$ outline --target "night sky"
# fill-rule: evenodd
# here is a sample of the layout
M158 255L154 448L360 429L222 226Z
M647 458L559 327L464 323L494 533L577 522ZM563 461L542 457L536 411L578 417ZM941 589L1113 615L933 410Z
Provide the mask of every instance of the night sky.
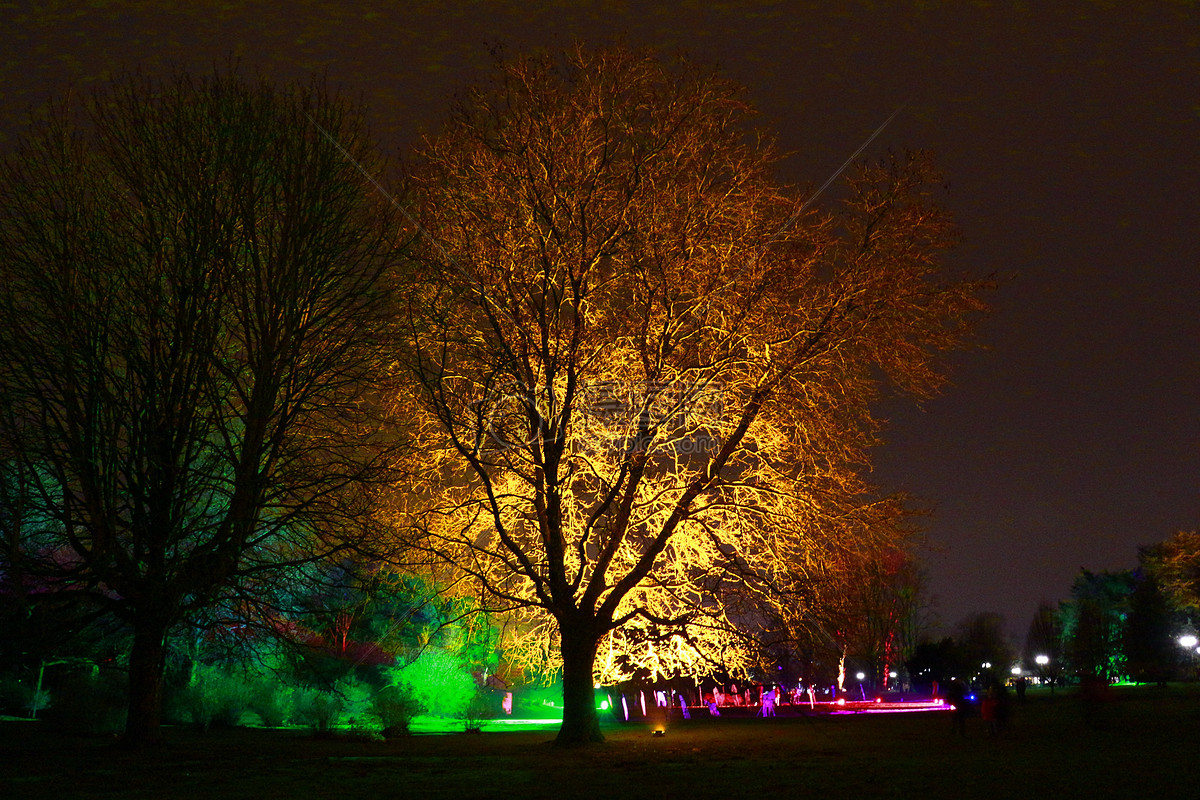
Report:
M706 4L551 3L95 2L8 5L0 10L0 145L10 147L29 109L73 86L84 89L125 66L159 72L174 64L201 71L237 55L245 65L280 79L304 79L316 70L369 107L373 129L389 153L398 155L424 130L436 130L454 92L487 68L491 44L514 53L540 47L620 42L686 52L742 82L790 156L781 178L817 187L898 107L904 108L866 153L931 148L950 185L944 201L958 219L964 241L948 262L966 275L1003 277L976 349L952 357L951 387L924 407L889 401L889 444L877 453L876 481L918 495L937 507L928 523L930 586L946 628L973 611L1001 611L1020 640L1039 600L1063 600L1077 571L1134 567L1137 547L1200 525L1200 274L1200 10L1191 3L1055 2L1053 10L1011 10L1008 3L758 2Z

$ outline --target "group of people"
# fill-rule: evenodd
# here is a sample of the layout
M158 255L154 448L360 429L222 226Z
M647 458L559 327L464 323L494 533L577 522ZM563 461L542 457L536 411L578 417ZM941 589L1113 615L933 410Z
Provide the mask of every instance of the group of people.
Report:
M706 696L706 701L711 700L717 707L728 706L748 706L757 705L759 701L757 687L746 687L744 691L740 691L737 683L731 683L727 691L720 685L715 686L710 696Z
M747 686L744 691L739 691L738 684L732 683L727 692L718 684L711 693L706 693L703 699L705 704L714 716L719 716L719 707L729 706L760 707L761 716L775 716L775 708L783 701L784 695L779 686Z
M993 736L1000 734L1007 726L1009 718L1009 697L1006 685L998 680L993 680L978 694L979 714L989 734ZM945 700L953 707L953 728L960 736L966 733L966 718L972 714L972 703L976 698L962 680L954 680L946 688ZM1023 686L1017 690L1023 698Z

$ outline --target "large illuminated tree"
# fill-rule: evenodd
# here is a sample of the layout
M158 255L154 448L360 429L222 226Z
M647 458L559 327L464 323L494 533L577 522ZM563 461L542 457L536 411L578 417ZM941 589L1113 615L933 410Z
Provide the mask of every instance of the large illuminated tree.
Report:
M7 518L5 569L42 593L77 598L122 620L132 634L127 739L134 744L157 740L166 637L170 629L248 582L348 547L370 523L371 480L383 478L387 461L375 412L383 368L395 237L360 172L380 169L356 110L318 85L284 89L240 78L234 71L199 79L183 76L163 82L131 76L42 119L0 173L0 413L5 473L22 476L22 515Z
M412 187L424 235L407 318L414 410L424 426L429 488L406 494L396 516L433 564L447 564L475 580L488 605L516 613L517 651L562 667L565 708L559 743L600 740L592 681L627 676L634 667L674 673L743 668L752 655L736 633L754 625L758 602L801 597L796 588L823 569L819 554L830 547L870 551L869 532L884 529L861 476L877 429L868 407L882 379L919 392L937 383L931 357L958 341L976 304L973 287L941 278L936 257L951 236L946 218L927 202L928 165L922 157L895 159L858 171L842 212L823 216L803 209L801 195L772 181L775 152L752 128L752 114L737 87L708 70L624 50L574 50L559 57L521 58L499 63L491 83L465 94L442 133L428 142L415 165Z

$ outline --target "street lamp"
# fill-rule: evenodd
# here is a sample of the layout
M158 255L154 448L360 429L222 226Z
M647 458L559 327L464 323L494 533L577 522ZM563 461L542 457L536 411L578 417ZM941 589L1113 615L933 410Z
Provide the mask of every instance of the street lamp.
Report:
M1050 658L1046 655L1040 654L1035 656L1035 662L1038 666L1038 670L1040 681L1044 684L1047 680L1046 676L1047 668L1050 662ZM1050 680L1051 690L1052 696L1054 692L1054 681Z
M1190 651L1190 659L1192 670L1192 677L1195 678L1195 672L1196 654L1200 652L1200 647L1196 647L1199 641L1196 635L1187 634L1182 636L1178 639L1178 643L1183 647Z

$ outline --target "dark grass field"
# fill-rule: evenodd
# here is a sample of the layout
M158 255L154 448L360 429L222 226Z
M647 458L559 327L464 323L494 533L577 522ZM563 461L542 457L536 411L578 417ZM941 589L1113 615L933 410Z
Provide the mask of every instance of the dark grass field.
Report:
M664 737L652 737L644 726L608 727L604 745L564 751L547 743L553 734L544 731L414 736L397 741L317 740L299 731L240 729L202 733L169 728L167 746L149 753L127 753L108 739L59 736L33 722L0 723L0 798L238 798L306 800L313 798L586 798L956 798L1200 798L1200 686L1175 685L1165 688L1119 687L1090 712L1076 693L1033 694L1025 705L1014 705L1010 726L1001 736L989 738L980 719L969 719L966 736L956 736L948 713L696 720L673 723Z

